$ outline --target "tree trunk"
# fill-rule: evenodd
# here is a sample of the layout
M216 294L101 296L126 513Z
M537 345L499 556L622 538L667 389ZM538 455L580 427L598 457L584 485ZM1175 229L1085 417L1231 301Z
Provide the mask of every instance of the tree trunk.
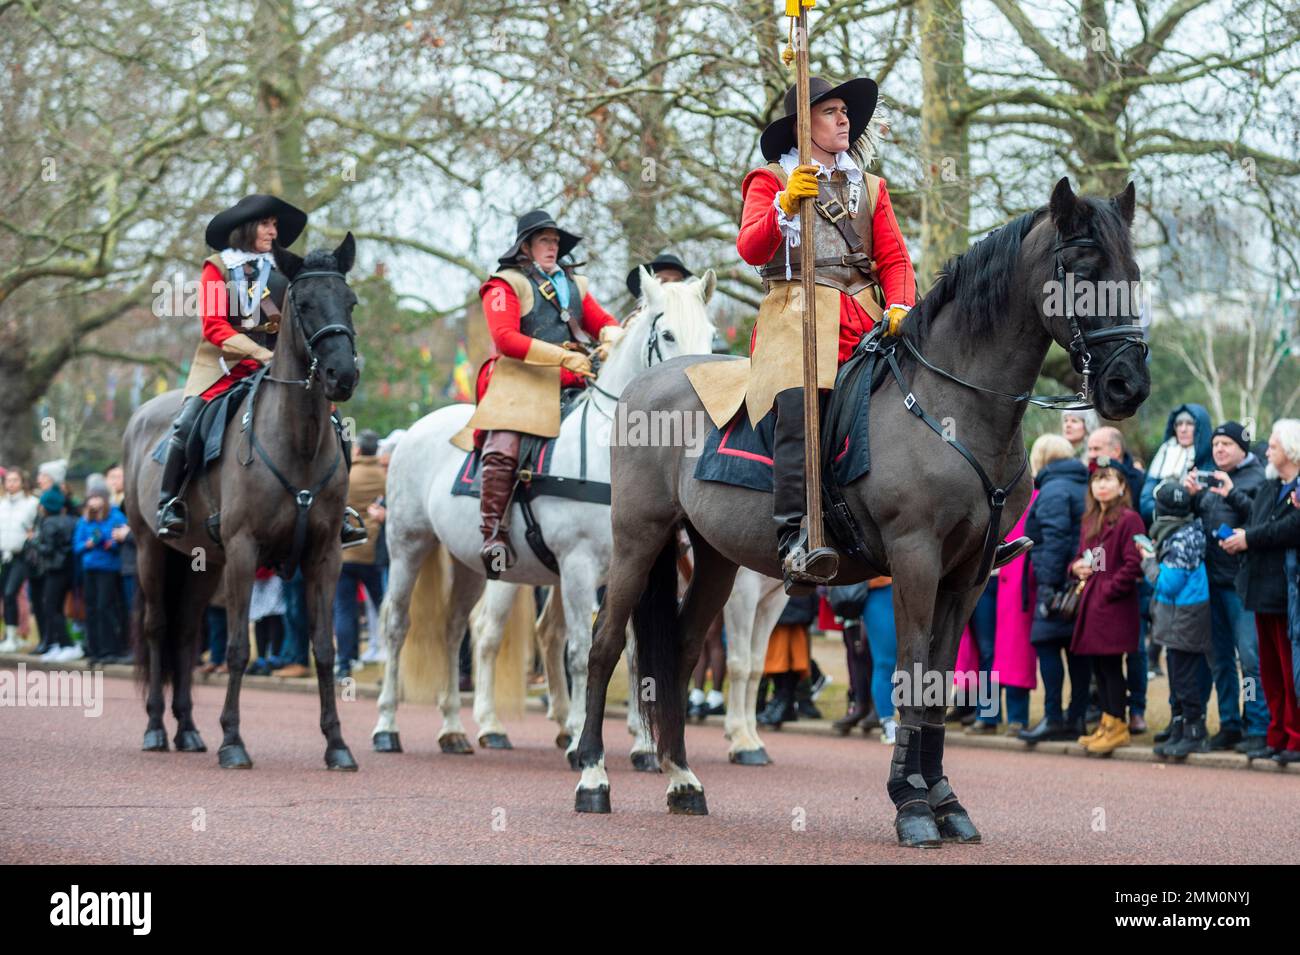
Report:
M294 0L259 0L254 17L254 30L264 40L257 78L260 129L257 139L265 145L259 155L255 184L306 210L307 198L304 145L305 133L302 107L301 44L294 27ZM337 175L349 174L347 169L325 171ZM306 229L298 247L306 248Z
M970 206L968 127L961 110L969 94L964 61L964 30L961 0L919 0L923 94L921 113L921 146L927 181L922 193L922 227L918 291L926 290L948 258L967 249Z

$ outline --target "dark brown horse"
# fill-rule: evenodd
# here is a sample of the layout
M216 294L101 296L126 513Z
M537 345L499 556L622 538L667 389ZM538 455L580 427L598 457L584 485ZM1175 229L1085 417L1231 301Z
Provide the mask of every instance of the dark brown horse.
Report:
M978 841L979 834L946 779L942 766L945 704L960 635L985 586L989 548L1015 523L1030 499L1030 481L1018 480L1026 454L1020 420L1052 340L1068 349L1085 382L1084 393L1107 419L1131 417L1150 391L1144 343L1130 306L1098 311L1058 307L1049 290L1103 282L1132 284L1139 278L1129 236L1135 205L1133 186L1112 199L1077 198L1063 178L1046 206L1011 222L947 265L944 276L911 313L893 353L900 369L872 396L869 415L870 471L841 490L865 540L862 556L842 558L836 584L856 582L877 574L893 575L898 650L895 694L900 697L900 725L887 789L896 807L896 833L904 846L938 846L942 840ZM629 618L634 622L638 649L638 696L669 780L668 809L693 815L707 812L702 785L685 763L684 722L686 683L709 625L728 597L738 564L779 579L782 573L772 541L771 498L763 492L693 479L696 462L682 447L612 446L613 562L589 665L588 714L602 714L610 675L622 650ZM689 415L703 409L684 371L693 363L727 358L681 358L645 371L622 395L628 415L670 409ZM575 799L578 811L610 812L600 719L593 715L585 724L578 752L582 776ZM675 527L684 524L693 545L697 567L681 605L676 596ZM997 500L1006 503L998 519L992 517ZM926 685L904 685L919 673Z
M331 418L331 403L349 399L358 379L351 312L357 301L345 278L355 260L355 243L350 232L335 251L317 250L302 258L276 246L275 263L290 283L280 334L263 380L245 398L225 429L222 456L203 473L192 474L184 499L191 518L185 538L164 542L155 535L155 513L148 505L158 499L162 467L151 454L168 433L182 401L179 390L160 395L138 408L123 436L127 518L137 543L139 586L137 668L148 681L146 752L168 749L163 721L165 684L171 683L178 751L206 751L192 717L191 674L198 654L202 614L223 581L229 638L229 680L221 720L223 738L218 761L223 768L250 768L252 764L240 735L239 700L242 676L249 659L249 600L256 569L265 566L300 564L305 582L307 615L318 678L327 767L354 771L357 765L341 736L334 695L331 606L341 563L340 533L349 479L340 440ZM209 516L219 512L219 526L210 530Z

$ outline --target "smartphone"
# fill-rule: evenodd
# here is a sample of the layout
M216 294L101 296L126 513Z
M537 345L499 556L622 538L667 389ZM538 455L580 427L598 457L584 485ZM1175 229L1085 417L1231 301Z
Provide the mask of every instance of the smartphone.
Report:
M1224 540L1232 536L1234 532L1232 527L1225 523L1222 523L1216 531L1216 537L1220 540Z
M1198 481L1208 487L1221 487L1222 481L1214 476L1214 471L1204 470L1197 470L1195 473Z
M1133 537L1134 543L1141 548L1148 551L1154 552L1155 548L1151 538L1145 534L1135 534Z

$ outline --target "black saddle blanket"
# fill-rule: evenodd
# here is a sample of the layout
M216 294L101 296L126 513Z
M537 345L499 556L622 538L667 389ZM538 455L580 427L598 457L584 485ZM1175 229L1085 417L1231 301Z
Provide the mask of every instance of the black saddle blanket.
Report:
M531 469L535 474L549 474L556 438L544 439L526 435L521 442L519 467ZM481 449L476 448L467 454L465 459L458 471L451 490L452 496L470 496L476 498L480 496L481 480L480 466L481 460ZM534 442L535 453L531 453L527 445ZM536 462L529 467L528 461Z
M258 376L252 376L238 381L228 390L207 403L191 433L187 449L187 461L191 470L197 470L195 463L201 462L200 467L205 467L221 456L225 432L231 418L237 413L254 382ZM160 463L165 462L166 450L172 434L170 430L165 433L153 452L152 458Z

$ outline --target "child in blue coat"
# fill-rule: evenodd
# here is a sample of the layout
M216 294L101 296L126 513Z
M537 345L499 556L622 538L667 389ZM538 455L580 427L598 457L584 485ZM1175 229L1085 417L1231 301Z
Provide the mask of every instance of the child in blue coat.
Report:
M1155 588L1151 606L1151 632L1154 640L1167 649L1173 719L1168 740L1154 747L1155 755L1180 759L1194 752L1210 751L1197 674L1200 660L1210 652L1210 618L1208 577L1205 566L1206 537L1200 519L1192 515L1190 494L1180 482L1168 479L1156 487L1154 495L1155 517L1150 530L1154 550L1141 546L1143 572Z
M110 505L103 493L91 493L86 500L85 515L78 521L73 540L73 551L84 572L84 587L86 610L86 656L90 664L106 662L129 662L119 628L119 605L121 560L120 543L113 535L114 528L127 525L125 517L119 509Z

